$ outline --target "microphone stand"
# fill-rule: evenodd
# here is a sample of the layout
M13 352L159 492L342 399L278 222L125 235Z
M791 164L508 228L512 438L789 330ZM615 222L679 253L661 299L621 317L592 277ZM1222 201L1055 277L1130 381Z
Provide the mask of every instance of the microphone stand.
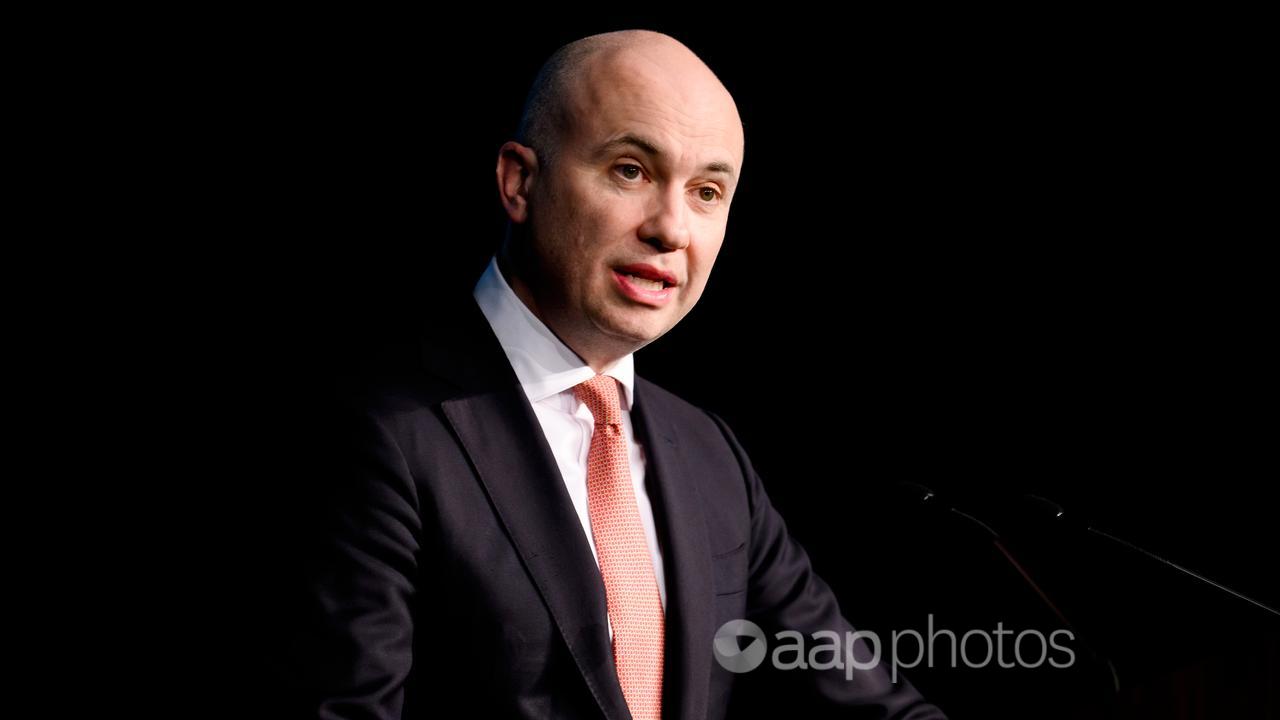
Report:
M1098 536L1165 565L1184 575L1206 584L1275 615L1280 617L1280 611L1200 574L1162 557L1130 542L1084 523L1075 522L1074 525L1093 535ZM1026 495L1027 502L1047 514L1052 515L1053 519L1069 525L1073 524L1069 518L1063 519L1066 513L1063 507L1052 501L1036 495Z
M964 519L968 524L981 530L1024 581L1035 593L1065 628L1071 631L1080 643L1081 647L1090 658L1106 669L1109 680L1109 690L1113 697L1120 693L1120 683L1118 674L1112 661L1098 653L1087 641L1017 559L1015 555L1004 545L999 535L991 526L972 515L938 500L935 492L927 487L917 483L904 481L897 484L918 503L931 508L945 507L946 512Z

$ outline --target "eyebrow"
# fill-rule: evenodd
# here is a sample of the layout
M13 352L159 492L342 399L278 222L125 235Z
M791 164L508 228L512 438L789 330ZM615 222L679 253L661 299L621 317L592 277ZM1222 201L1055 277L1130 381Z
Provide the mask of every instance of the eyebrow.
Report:
M656 144L643 137L628 133L607 142L600 146L596 152L596 156L604 156L616 150L629 147L637 149L656 158L662 158L665 154ZM703 172L726 174L731 177L736 177L732 164L724 161L713 161L702 167Z

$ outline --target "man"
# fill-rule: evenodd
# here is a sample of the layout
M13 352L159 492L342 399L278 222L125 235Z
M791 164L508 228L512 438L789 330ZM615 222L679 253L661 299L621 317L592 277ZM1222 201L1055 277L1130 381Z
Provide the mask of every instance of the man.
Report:
M743 161L743 131L733 99L710 70L687 48L664 34L631 31L588 37L560 49L544 66L528 99L519 138L501 147L496 181L512 229L460 317L432 327L413 366L360 397L358 419L346 436L354 450L337 468L329 549L312 584L316 605L311 689L319 718L418 718L455 705L474 717L686 719L721 718L734 696L774 681L796 706L847 713L849 717L941 718L907 682L891 683L887 669L731 673L712 654L717 630L729 620L748 618L767 632L851 631L827 585L813 573L803 550L788 535L741 447L722 421L634 375L632 353L669 331L697 303L719 250Z

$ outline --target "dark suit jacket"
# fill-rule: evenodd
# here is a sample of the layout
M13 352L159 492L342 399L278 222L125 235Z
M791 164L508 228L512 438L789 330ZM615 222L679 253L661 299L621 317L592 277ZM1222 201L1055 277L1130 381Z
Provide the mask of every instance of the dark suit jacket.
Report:
M513 371L478 307L468 301L465 311L446 326L433 326L408 368L361 393L341 438L329 497L326 554L315 565L306 655L307 689L322 718L427 718L455 706L476 718L629 718L612 662L601 576L545 438ZM663 717L685 720L724 717L732 696L783 692L809 714L825 707L835 717L898 718L942 717L902 679L894 686L886 670L860 671L848 682L842 670L773 672L766 663L750 673L730 674L713 658L713 637L723 622L744 617L760 625L770 639L780 629L849 631L830 589L812 570L805 551L791 538L741 447L722 420L637 377L633 418L638 440L646 447L646 478L664 557L668 594Z

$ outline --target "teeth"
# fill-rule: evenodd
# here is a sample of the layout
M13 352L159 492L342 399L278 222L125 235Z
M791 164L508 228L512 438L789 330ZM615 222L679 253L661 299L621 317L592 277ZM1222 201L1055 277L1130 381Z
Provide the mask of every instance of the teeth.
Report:
M653 291L659 291L663 289L664 283L659 280L652 280L629 274L624 275L634 284L642 289Z

